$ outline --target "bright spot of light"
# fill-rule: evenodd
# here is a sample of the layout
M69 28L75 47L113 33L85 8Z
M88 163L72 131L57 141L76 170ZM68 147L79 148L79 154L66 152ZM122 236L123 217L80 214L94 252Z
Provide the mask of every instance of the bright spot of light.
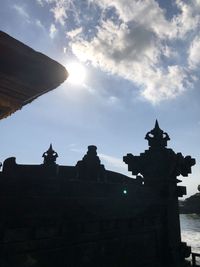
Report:
M127 194L127 190L125 188L123 191L124 194Z
M83 84L86 78L86 70L84 66L80 63L76 62L71 62L73 63L66 64L66 68L69 74L68 81L68 82L74 85L79 85Z

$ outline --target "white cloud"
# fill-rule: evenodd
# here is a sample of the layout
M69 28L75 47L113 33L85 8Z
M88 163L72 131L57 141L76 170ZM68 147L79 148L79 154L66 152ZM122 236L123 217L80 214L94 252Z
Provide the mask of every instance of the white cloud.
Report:
M198 0L190 1L191 2L186 2L182 0L176 0L177 7L179 8L180 12L180 14L174 17L173 20L174 25L177 29L177 32L178 36L183 38L188 32L196 30L196 29L199 25L200 21L200 6L198 2L200 2Z
M98 153L98 157L100 158L101 164L104 164L105 168L105 169L109 170L110 169L117 172L122 173L125 175L126 175L130 176L131 174L128 170L127 165L123 162L123 158L121 158L113 157L113 156L102 153ZM70 144L69 147L70 151L81 154L86 154L84 153L86 152L79 148L77 148L77 144Z
M26 21L29 22L30 22L30 17L28 13L23 6L22 6L15 4L14 6L13 4L13 8L18 12L18 14L25 18Z
M76 37L78 36L76 35L79 35L82 31L82 27L79 27L75 29L70 31L66 32L66 35L72 39Z
M71 43L73 53L79 58L84 61L89 60L93 65L98 66L107 71L118 75L132 81L141 88L142 96L153 103L157 103L165 99L169 99L175 97L184 91L184 86L187 76L184 70L181 66L174 65L164 68L158 66L160 57L161 49L160 44L156 39L154 34L139 26L128 28L127 24L122 24L119 26L114 25L112 21L108 21L103 23L102 27L100 27L96 37L90 42L79 39L75 42Z
M98 155L103 163L105 162L105 166L107 163L108 167L108 168L115 169L117 171L122 172L126 172L127 174L127 166L123 161L123 159L118 158L108 155L100 153L99 155L98 153ZM107 168L106 165L105 167Z
M177 58L178 56L178 52L172 47L167 46L169 45L166 45L162 46L162 54L167 58Z
M35 24L40 28L43 30L45 30L45 28L41 21L38 19L36 19Z
M124 66L133 62L137 63L142 61L145 62L157 62L158 50L158 44L156 44L155 39L153 33L147 31L143 28L139 26L134 26L130 28L125 24L123 23L119 26L108 20L108 21L102 23L101 27L98 28L97 35L90 41L86 41L80 38L71 42L70 44L75 55L85 61L89 60L93 63L111 72L116 73L119 66L123 67ZM129 76L129 71L125 73L123 74ZM119 64L118 66L115 64Z
M195 37L190 46L188 53L189 54L188 57L188 61L191 68L198 68L196 67L200 66L200 35L199 35Z
M119 104L119 98L115 96L110 96L108 99L108 104L110 105L114 105Z
M38 4L41 4L39 5L43 6L43 0L37 0Z
M110 7L114 7L121 20L126 23L133 21L143 26L147 29L157 34L161 37L167 36L171 38L176 35L176 30L172 22L168 21L165 17L164 11L159 7L158 3L154 0L145 0L141 1L131 0L118 0L114 1L106 0L96 0L92 1L96 3L105 9Z
M48 4L52 6L50 10L53 13L54 17L56 23L60 23L63 27L65 25L65 21L67 18L67 12L69 9L73 4L73 0L37 0L37 1L41 6L45 6L43 5Z
M57 29L54 24L51 24L49 31L49 36L53 39L55 36L57 32Z
M65 18L66 20L67 16L65 7L59 4L58 4L53 8L50 10L52 11L54 15L55 21L60 23L62 25L66 24L65 23Z
M173 66L168 66L167 70L164 73L163 71L159 69L156 71L150 71L148 76L146 78L146 86L144 90L142 91L142 95L148 100L153 103L156 104L163 100L167 99L171 99L174 98L182 93L185 89L185 83L188 83L188 86L190 86L189 82L187 82L187 76L183 68L179 66L175 65Z
M200 38L195 36L199 30L200 24L200 0L187 1L183 0L177 0L172 3L176 9L176 13L168 18L165 10L161 8L156 0L145 0L141 1L135 0L88 0L88 10L79 10L80 5L76 5L76 1L68 0L40 0L41 3L45 2L51 4L51 10L54 15L55 21L64 26L68 19L68 12L73 12L77 28L66 33L69 41L69 47L79 60L84 61L88 61L93 65L100 68L104 71L118 75L133 82L138 89L142 96L152 103L157 103L163 100L175 98L192 87L191 81L191 77L197 78L193 74L193 69L199 66L200 58L197 51L200 49ZM85 30L84 21L80 24L79 18L81 13L90 14L90 8L96 6L101 14L100 19L93 18L93 28ZM106 16L108 10L114 15ZM88 32L92 33L88 38ZM188 55L188 61L184 58Z

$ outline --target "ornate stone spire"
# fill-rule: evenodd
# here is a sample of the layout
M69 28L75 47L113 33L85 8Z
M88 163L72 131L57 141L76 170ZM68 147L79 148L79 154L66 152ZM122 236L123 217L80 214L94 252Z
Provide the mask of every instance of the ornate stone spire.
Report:
M181 153L176 153L171 149L166 147L167 143L170 139L167 133L163 132L159 127L157 120L154 129L147 133L145 139L147 139L149 144L149 149L146 150L138 156L135 156L130 153L123 157L124 162L128 165L128 170L132 172L132 174L138 176L138 174L142 174L142 181L141 186L146 187L147 191L152 194L149 199L154 199L153 201L158 208L157 210L162 222L165 222L162 227L162 241L164 245L163 249L164 253L162 255L163 267L167 261L168 262L167 266L183 266L184 258L187 258L190 254L190 247L186 247L186 243L181 243L179 213L178 197L181 197L186 194L186 187L176 185L182 181L176 178L180 175L187 177L191 172L191 167L195 164L195 160L189 156L184 157ZM174 264L168 264L172 261ZM176 257L174 252L177 252Z
M149 185L164 185L172 183L176 184L180 182L177 178L177 176L181 175L185 177L191 172L191 167L195 164L195 160L189 156L184 157L181 153L176 153L171 149L166 147L167 145L167 141L170 140L168 134L162 131L159 126L159 125L156 119L155 127L151 131L147 133L145 139L147 139L149 144L149 149L142 153L138 156L134 156L130 153L123 157L124 162L128 165L128 170L132 172L133 175L138 175L139 172L144 178L144 184Z
M171 140L170 139L168 134L162 130L160 128L157 120L156 120L154 129L153 129L149 132L146 134L145 139L148 140L148 143L151 148L163 148L167 146L167 141Z
M56 164L56 159L58 156L57 152L54 151L52 147L52 145L51 143L49 148L45 153L44 151L42 158L43 156L44 160L43 164L48 165L52 165Z

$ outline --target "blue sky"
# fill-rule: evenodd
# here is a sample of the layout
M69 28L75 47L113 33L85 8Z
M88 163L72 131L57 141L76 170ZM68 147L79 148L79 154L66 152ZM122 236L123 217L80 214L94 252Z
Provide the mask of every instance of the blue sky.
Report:
M99 154L106 168L120 172L127 173L126 166L122 161L122 157L130 152L137 155L147 149L147 143L144 139L146 132L152 129L157 118L162 129L168 132L171 139L169 146L176 152L181 152L185 155L190 155L196 159L197 163L193 170L193 174L187 178L183 178L183 184L187 185L188 195L195 193L197 186L200 182L200 137L199 73L200 63L200 0L186 1L181 0L171 1L145 0L141 1L131 0L26 0L2 0L0 12L0 29L35 49L66 65L73 61L80 62L86 71L86 78L82 84L75 85L67 81L54 91L44 95L10 117L0 122L1 140L1 147L0 160L4 161L7 157L15 156L18 163L42 164L42 155L52 141L54 149L59 153L58 164L73 165L85 154L88 145L97 144Z

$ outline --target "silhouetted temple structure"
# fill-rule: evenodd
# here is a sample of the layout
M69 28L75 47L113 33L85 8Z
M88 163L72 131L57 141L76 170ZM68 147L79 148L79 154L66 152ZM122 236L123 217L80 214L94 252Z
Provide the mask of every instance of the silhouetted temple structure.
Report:
M31 102L39 96L55 88L67 79L68 74L66 70L62 65L50 58L36 51L5 33L0 30L0 119L7 117L7 116Z
M180 182L176 176L188 176L195 161L189 156L183 157L181 153L176 153L171 149L167 148L168 134L162 131L156 121L155 128L146 135L149 147L146 151L138 156L128 154L124 157L124 161L134 176L134 179L106 169L101 163L95 146L89 146L87 153L75 166L61 166L56 163L57 154L51 146L43 155L43 164L37 165L20 165L16 163L15 158L9 158L4 161L2 171L0 175L0 266L19 267L25 266L46 267L133 267L180 267L187 266L185 260L190 254L190 247L181 241L178 205L178 198L186 194L186 188L176 184Z

